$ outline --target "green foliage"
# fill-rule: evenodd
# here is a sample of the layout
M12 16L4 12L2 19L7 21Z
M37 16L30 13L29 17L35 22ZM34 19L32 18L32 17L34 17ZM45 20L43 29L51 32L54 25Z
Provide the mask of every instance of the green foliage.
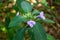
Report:
M43 22L47 24L54 24L56 22L50 19L46 19L44 20L40 18L41 19L36 20L41 23Z
M26 22L27 21L25 17L23 16L18 15L20 16L15 16L12 20L9 25L9 27L14 27L18 25L19 23Z
M49 23L55 23L53 20L47 19L45 20L44 21L44 22Z
M11 29L8 28L7 30L8 36L8 40L12 40L15 33L15 30L13 28Z
M33 11L32 10L32 6L29 4L31 3L29 3L24 0L18 0L20 1L16 0L18 1L16 3L19 10L20 11L23 13L25 12L25 13Z
M21 3L21 7L23 10L23 11L27 13L32 11L32 7L28 2L24 1L22 2Z
M7 29L10 22L10 18L8 17L6 17L5 20L5 25Z
M47 34L47 39L50 40L56 40L54 37L49 34Z
M46 38L46 34L45 30L44 30L42 25L40 23L36 23L36 24L31 30L33 31L29 31L32 33L30 34L34 34L33 35L31 39L35 38L33 39L35 40L48 40Z
M16 4L18 9L19 9L20 12L24 13L24 12L21 7L21 2L26 0L16 0Z
M32 15L38 15L40 12L39 11L35 9L35 11L34 9L32 13L34 14Z
M23 29L19 29L16 34L13 38L13 40L24 40L24 35L26 28L21 28Z
M42 0L42 3L45 4L46 4L46 0Z

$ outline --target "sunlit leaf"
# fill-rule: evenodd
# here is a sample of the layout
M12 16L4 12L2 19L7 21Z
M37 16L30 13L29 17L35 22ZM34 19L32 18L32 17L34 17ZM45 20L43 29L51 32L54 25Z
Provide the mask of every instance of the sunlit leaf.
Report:
M48 34L47 35L47 39L50 40L56 40L52 35Z
M46 4L46 0L42 0L42 3L45 4Z

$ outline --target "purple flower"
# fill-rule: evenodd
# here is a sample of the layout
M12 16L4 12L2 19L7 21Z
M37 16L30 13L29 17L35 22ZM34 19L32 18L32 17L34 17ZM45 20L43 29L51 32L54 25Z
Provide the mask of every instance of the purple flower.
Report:
M36 23L37 22L31 20L26 23L32 28Z
M41 14L36 17L38 18L42 18L44 21L46 19L44 15L44 12L43 11L39 13Z

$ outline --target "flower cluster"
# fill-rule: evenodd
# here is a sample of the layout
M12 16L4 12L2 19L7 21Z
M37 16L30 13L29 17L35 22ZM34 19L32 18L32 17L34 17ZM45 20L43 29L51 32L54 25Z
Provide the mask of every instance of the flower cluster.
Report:
M28 23L27 24L32 28L36 23L35 21L31 20L26 22ZM41 12L40 13L37 17L38 18L40 18L44 20L46 19L44 15L44 12L43 11ZM19 14L19 12L17 12L16 16L20 15Z
M27 24L32 28L36 23L35 21L31 20L26 22L28 23ZM41 14L36 17L38 18L42 18L44 21L46 19L44 15L44 12L43 11L39 13Z

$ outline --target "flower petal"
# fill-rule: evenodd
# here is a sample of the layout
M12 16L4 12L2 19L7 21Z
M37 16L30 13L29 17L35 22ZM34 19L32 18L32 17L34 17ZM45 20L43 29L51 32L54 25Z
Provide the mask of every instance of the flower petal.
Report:
M38 18L42 18L44 21L46 19L44 15L44 12L43 11L39 13L41 14L36 17Z
M36 23L37 22L31 20L26 23L32 28Z
M45 16L40 16L44 21L46 19Z
M40 12L40 16L44 21L45 19L44 12L42 12L44 11Z
M44 12L42 12L44 11L40 12L40 16L44 16Z

